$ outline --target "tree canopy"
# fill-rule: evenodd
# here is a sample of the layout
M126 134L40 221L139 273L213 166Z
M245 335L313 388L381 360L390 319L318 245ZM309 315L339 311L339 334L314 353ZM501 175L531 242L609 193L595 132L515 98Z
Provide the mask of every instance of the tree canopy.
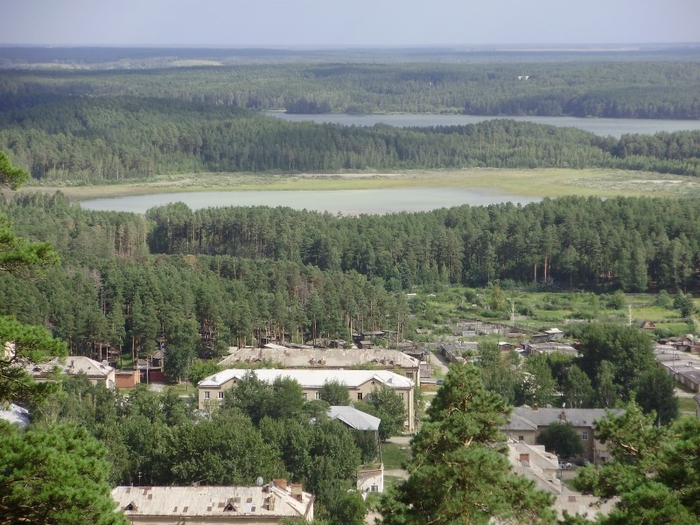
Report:
M469 523L486 524L491 518L508 520L513 523L550 523L554 517L551 495L534 489L534 483L511 473L499 428L505 421L509 410L501 397L484 389L478 370L472 366L454 362L450 368L444 384L428 410L429 421L425 422L412 442L413 455L408 465L409 478L390 491L381 501L382 524L401 525L430 523L452 525Z

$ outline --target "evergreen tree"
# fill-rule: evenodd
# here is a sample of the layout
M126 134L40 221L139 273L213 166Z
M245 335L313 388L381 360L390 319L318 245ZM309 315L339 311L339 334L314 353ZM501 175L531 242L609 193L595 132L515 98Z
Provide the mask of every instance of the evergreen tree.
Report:
M412 442L413 455L408 465L409 478L383 497L380 506L384 525L402 525L431 523L446 525L469 524L487 524L491 519L506 520L512 523L549 523L553 521L552 498L549 494L535 490L533 482L512 474L503 443L504 439L498 428L505 423L508 410L502 397L485 390L477 369L469 365L456 363L451 366L443 386L428 410L429 421L425 422Z
M122 513L117 513L107 480L109 469L104 446L82 429L68 425L36 426L23 431L4 421L0 421L0 433L4 437L0 442L0 522L9 524L22 523L35 523L65 525L81 525L88 523L99 525L126 525L127 521Z

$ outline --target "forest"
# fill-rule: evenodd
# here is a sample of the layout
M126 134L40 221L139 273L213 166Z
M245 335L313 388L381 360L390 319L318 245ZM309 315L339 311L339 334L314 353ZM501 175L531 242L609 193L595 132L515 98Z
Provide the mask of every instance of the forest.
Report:
M0 275L0 291L5 299L0 306L0 314L13 314L22 322L49 327L75 353L89 355L106 345L120 350L125 363L138 354L149 355L163 341L170 350L165 372L170 381L183 378L194 358L211 358L223 354L228 346L250 343L261 333L300 342L318 338L349 340L353 330L374 330L405 323L412 311L404 293L417 289L429 290L451 285L482 287L491 285L532 287L536 289L604 292L665 291L684 294L697 293L700 228L698 209L679 199L633 198L596 199L572 197L518 206L508 204L375 216L340 217L329 214L265 207L207 209L193 212L182 203L151 209L147 215L83 210L60 195L22 194L0 208L11 217L16 231L29 239L51 243L61 257L62 265L48 268L44 279L32 280L9 274Z
M276 172L280 173L492 167L497 168L615 168L697 176L700 172L698 132L661 133L651 136L601 137L581 131L505 121L455 127L400 129L380 125L369 128L282 122L260 114L267 110L307 113L461 113L477 115L518 116L524 115L664 119L700 119L700 62L695 54L686 52L615 56L537 56L474 58L429 62L420 53L319 56L249 52L244 61L220 66L164 67L148 63L135 71L114 66L111 70L4 69L0 79L0 146L20 168L28 170L35 181L90 184L146 178L161 174L215 172ZM95 63L97 55L75 49L75 59L87 65ZM43 50L57 63L68 63L64 52ZM134 62L152 56L153 50L133 50ZM10 65L17 59L10 50L4 50ZM211 56L225 64L221 51ZM105 61L113 55L105 49Z
M165 375L167 382L193 381L231 346L256 343L262 336L297 342L351 339L354 331L390 329L400 338L421 310L429 323L428 306L408 299L408 294L461 287L459 303L479 303L484 317L505 312L504 290L564 291L584 295L658 292L692 323L693 295L700 292L700 210L687 199L569 197L524 205L465 206L428 212L349 217L284 208L248 207L192 210L182 203L153 208L145 215L85 211L61 194L20 193L0 205L0 334L36 362L50 355L105 355L117 366L129 367L159 348L166 348ZM406 62L294 63L261 55L233 65L175 68L164 65L136 70L3 70L0 80L0 147L19 171L0 153L0 187L15 187L28 171L32 184L118 183L174 173L253 172L262 174L485 167L500 168L609 168L700 176L700 132L612 137L507 120L455 127L399 129L381 125L370 128L283 122L260 114L268 108L293 112L396 112L656 118L700 118L700 64L692 54L611 60L429 62L417 56ZM0 402L21 401L32 410L34 422L25 433L1 423L0 460L11 467L0 472L0 506L35 501L26 520L46 523L50 511L81 524L76 504L57 509L43 503L41 487L80 489L89 501L85 510L120 525L124 522L110 507L108 485L118 483L249 483L256 477L288 476L318 495L319 523L361 523L366 507L351 489L359 463L376 459L373 442L324 417L325 403L304 402L294 381L262 385L249 376L216 414L198 415L173 389L159 394L140 386L127 395L90 385L83 377L37 387L5 358L0 359ZM697 517L694 474L681 460L696 451L697 425L680 418L671 380L655 368L649 337L633 328L587 322L569 332L584 348L576 360L533 358L515 375L494 344L485 346L480 367L454 366L414 444L409 478L380 502L387 523L424 523L428 516L448 520L467 512L478 518L527 516L528 522L551 523L550 498L533 491L532 484L508 476L504 456L492 446L510 404L566 402L573 406L627 407L641 457L620 452L618 466L584 474L580 486L605 498L621 493L617 480L625 478L625 502L607 523L622 523L637 511L681 512L687 524ZM475 501L424 490L435 479L455 479ZM613 421L602 425L615 446L629 421ZM482 292L502 297L495 308L478 298ZM477 466L492 484L473 483ZM473 397L476 417L459 404ZM459 405L464 419L446 417ZM47 465L38 478L33 466Z
M578 130L501 119L463 126L404 129L381 125L368 128L309 123L291 123L235 107L183 101L134 97L51 97L39 99L25 107L0 112L0 150L6 151L16 165L28 171L36 182L93 184L146 178L161 174L211 172L336 173L341 171L464 168L614 168L698 176L700 172L700 132L694 131L623 136L619 139L599 136Z

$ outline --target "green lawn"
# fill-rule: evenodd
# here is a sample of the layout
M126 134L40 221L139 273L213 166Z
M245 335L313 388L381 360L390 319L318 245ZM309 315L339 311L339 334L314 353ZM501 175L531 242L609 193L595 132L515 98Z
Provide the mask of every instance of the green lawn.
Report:
M697 405L694 399L685 397L679 397L679 408L682 413L686 413L695 414Z
M400 445L393 443L384 443L381 445L382 451L382 459L385 469L400 469L404 468L406 461L410 458L411 454L410 445Z

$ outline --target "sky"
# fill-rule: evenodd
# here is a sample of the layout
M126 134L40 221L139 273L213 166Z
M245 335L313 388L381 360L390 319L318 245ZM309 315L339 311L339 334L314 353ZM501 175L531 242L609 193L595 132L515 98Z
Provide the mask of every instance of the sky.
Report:
M676 43L700 42L700 0L118 0L0 0L0 45L35 45L76 46L89 45L134 46L297 47L414 46L470 46L508 44L545 45Z

